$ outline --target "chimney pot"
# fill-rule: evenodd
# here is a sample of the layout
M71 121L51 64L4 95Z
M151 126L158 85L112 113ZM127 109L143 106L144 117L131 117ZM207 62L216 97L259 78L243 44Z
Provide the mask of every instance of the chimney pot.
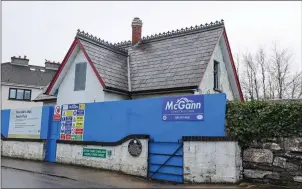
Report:
M132 45L133 45L140 41L141 40L142 26L143 24L141 20L137 17L135 17L132 22Z

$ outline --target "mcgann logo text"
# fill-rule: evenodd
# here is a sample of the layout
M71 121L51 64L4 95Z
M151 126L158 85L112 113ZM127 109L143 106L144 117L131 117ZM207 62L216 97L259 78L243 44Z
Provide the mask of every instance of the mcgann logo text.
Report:
M164 100L163 115L163 120L203 120L203 96L191 96L191 98L187 97L175 98L168 98Z

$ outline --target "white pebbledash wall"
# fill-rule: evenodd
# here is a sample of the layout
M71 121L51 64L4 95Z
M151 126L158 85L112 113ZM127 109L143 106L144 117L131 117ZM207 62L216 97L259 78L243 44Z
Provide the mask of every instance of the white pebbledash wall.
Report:
M233 141L185 141L183 149L184 157L184 181L192 183L236 183L240 181L241 177L242 163L240 153L240 148L237 142Z
M1 151L1 155L3 156L15 158L20 158L24 159L37 160L43 161L45 157L44 144L45 146L44 142L40 142L16 141L12 141L2 140Z
M120 145L114 146L107 146L87 145L83 145L65 144L59 143L57 144L56 161L61 163L70 164L81 165L89 167L100 168L110 170L123 172L127 174L145 177L147 177L147 171L148 149L148 139L139 139L142 145L142 152L138 157L134 157L129 154L128 149L129 140ZM84 146L86 148L92 148L101 149L112 150L112 155L105 158L87 157L82 156Z
M120 95L112 93L103 92L103 88L89 63L82 51L78 49L78 51L75 58L72 62L59 88L57 98L57 104L60 105L64 104L83 103L100 102L109 101L124 100L128 98L127 96ZM86 85L85 90L79 91L74 91L75 68L75 64L79 63L82 62L87 62L86 79Z

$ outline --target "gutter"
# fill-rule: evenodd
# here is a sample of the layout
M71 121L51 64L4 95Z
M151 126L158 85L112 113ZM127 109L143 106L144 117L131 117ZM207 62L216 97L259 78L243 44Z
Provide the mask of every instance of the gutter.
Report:
M128 91L131 92L131 80L130 76L131 78L130 65L130 54L128 54L127 59L127 64L128 70L127 68L128 72Z

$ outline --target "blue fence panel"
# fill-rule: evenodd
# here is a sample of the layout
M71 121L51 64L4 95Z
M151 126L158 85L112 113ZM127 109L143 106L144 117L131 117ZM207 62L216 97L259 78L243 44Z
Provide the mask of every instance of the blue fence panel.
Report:
M86 104L84 134L84 141L106 141L111 142L116 141L130 134L149 134L153 140L159 141L176 142L184 136L225 136L225 128L224 128L226 104L226 98L225 94L217 94L213 95L204 95L204 121L162 121L162 104L163 98L153 98L136 100L120 101L113 102L91 103Z
M10 115L10 110L6 110L8 109L4 110L1 110L1 134L6 137L8 136L9 123Z

